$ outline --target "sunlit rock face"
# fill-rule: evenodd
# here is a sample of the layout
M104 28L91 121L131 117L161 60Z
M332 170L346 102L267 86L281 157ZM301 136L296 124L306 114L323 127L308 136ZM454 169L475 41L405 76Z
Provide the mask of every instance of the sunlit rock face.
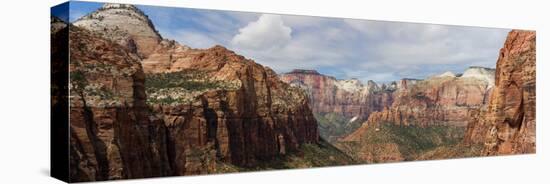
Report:
M106 3L98 10L92 13L82 17L73 23L76 26L98 33L103 37L109 40L112 40L121 45L128 48L133 52L137 52L140 57L145 58L154 51L162 39L162 38L151 22L147 15L133 5L118 4Z
M508 35L503 48L500 50L500 54L497 64L495 82L495 86L487 108L474 113L477 116L472 116L468 131L465 138L465 143L483 143L485 147L483 155L493 155L527 153L535 153L536 149L535 143L536 139L535 135L536 99L536 33L532 31L513 30Z
M373 112L382 110L393 102L393 92L397 89L396 85L392 86L381 86L372 81L368 81L366 85L357 79L338 80L334 77L323 75L313 70L303 70L297 69L288 73L280 74L280 79L292 86L296 86L302 89L309 96L311 108L316 115L323 120L327 121L326 127L321 125L320 129L323 136L331 141L334 137L338 137L353 131L361 125L368 117Z

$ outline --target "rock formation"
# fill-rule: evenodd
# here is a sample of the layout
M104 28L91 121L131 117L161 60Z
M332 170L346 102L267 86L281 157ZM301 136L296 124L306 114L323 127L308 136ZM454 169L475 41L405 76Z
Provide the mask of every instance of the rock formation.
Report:
M154 87L148 90L151 104L155 112L163 118L170 132L170 141L173 146L172 153L178 158L187 158L187 154L193 149L214 150L216 156L223 160L239 166L253 166L260 160L270 159L296 150L299 145L306 143L316 143L318 139L317 124L309 107L307 97L297 88L292 87L279 80L275 72L220 46L216 46L209 49L180 49L176 46L169 53L173 56L167 57L159 57L160 54L153 54L150 59L155 60L159 58L170 58L174 60L167 70L173 73L184 72L187 77L186 81L201 81L202 86L189 86L183 85ZM167 73L153 73L159 70L151 70L149 74L153 82L155 78L162 78ZM184 159L176 159L174 168L184 168L187 164ZM178 91L185 91L186 96L177 96ZM176 83L167 78L162 83ZM166 98L177 99L176 102L168 102ZM164 91L172 91L172 93L164 95ZM177 174L188 174L187 170ZM146 59L143 63L152 63Z
M372 112L381 110L386 106L392 103L391 89L382 89L377 84L372 81L368 81L368 85L363 85L358 79L342 80L338 80L333 77L320 74L318 72L309 70L296 70L280 75L281 80L295 86L302 87L310 95L312 110L317 113L331 113L329 112L339 113L350 119L354 117L365 118Z
M372 112L379 111L391 104L393 100L393 94L397 86L389 87L381 87L373 81L368 81L367 85L362 84L359 80L355 79L343 80L338 80L333 77L320 74L316 71L312 70L304 70L296 69L291 72L280 75L281 80L291 85L303 89L308 95L310 99L310 104L312 111L322 118L334 123L335 119L342 119L338 124L326 125L330 127L320 126L321 132L324 137L330 140L334 137L337 137L355 130ZM343 130L331 130L333 129L345 129ZM340 118L334 117L339 116Z
M71 32L71 156L72 178L82 181L177 175L186 175L225 172L219 169L226 164L242 167L255 167L259 162L266 161L296 152L302 144L318 144L319 136L316 121L309 106L309 100L302 90L290 86L279 79L275 72L220 46L216 46L209 49L193 49L175 42L161 38L146 15L132 5L105 4L102 8L76 21Z
M483 109L475 113L468 126L468 130L464 141L467 143L483 143L485 147L482 155L493 155L527 153L534 153L536 149L535 138L536 99L536 33L533 31L512 30L509 34L500 53L497 63L495 83L495 87L492 93L487 109Z
M490 80L484 78L491 78L492 74L489 72L485 75L478 75L484 79L463 75L460 77L455 77L447 73L421 81L417 81L414 85L406 84L402 81L402 86L397 94L395 95L393 104L389 107L380 112L373 113L369 118L368 123L373 124L387 122L403 125L408 125L412 124L421 126L436 125L453 125L464 126L467 124L468 110L474 108L480 108L486 103L493 85ZM483 71L491 71L489 68ZM465 73L473 69L470 68Z
M128 48L134 52L138 53L140 57L146 57L153 52L162 39L162 38L149 19L144 13L133 5L117 4L105 3L100 9L92 13L82 17L73 23L74 25L94 32L109 40L112 40L121 45Z
M138 56L132 53L128 49L88 31L74 26L69 26L70 50L70 60L69 64L70 78L70 170L71 181L87 181L150 177L170 175L171 170L168 164L166 145L166 132L163 123L151 116L147 108L144 84L145 76L141 68Z
M469 120L469 113L473 113L472 109L479 109L485 105L493 85L486 79L492 77L466 76L461 76L448 72L422 80L412 79L404 79L394 86L398 88L394 93L394 99L393 104L382 111L371 113L367 121L358 129L336 142L338 147L358 159L369 162L388 162L418 159L417 154L421 154L420 150L426 151L426 147L432 149L434 145L442 146L450 143L454 144L463 137L465 127ZM407 136L412 136L415 141L404 143ZM483 74L491 75L491 69L483 69ZM379 142L382 137L387 137L386 141ZM474 69L478 71L477 67L470 67L467 71ZM418 132L426 135L417 136ZM411 146L418 150L411 151ZM373 137L374 134L381 137Z

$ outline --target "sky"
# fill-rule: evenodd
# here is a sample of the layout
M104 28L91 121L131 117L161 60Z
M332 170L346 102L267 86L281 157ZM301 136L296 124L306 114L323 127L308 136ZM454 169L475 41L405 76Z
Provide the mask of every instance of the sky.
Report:
M289 72L293 69L312 69L339 79L357 78L365 82L369 80L380 82L387 82L407 78L424 78L449 71L461 73L470 66L495 67L499 52L510 29L503 29L395 22L301 16L210 10L148 6L136 6L147 14L163 38L172 39L194 48L207 48L217 45L221 45L274 70L279 73ZM72 22L102 6L98 3L72 1L68 19ZM52 10L52 14L63 11Z

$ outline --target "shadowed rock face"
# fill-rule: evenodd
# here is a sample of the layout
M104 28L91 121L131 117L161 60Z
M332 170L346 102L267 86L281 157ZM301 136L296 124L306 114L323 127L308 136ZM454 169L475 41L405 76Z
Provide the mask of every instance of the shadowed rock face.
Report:
M152 108L163 118L170 132L170 139L173 146L172 153L176 158L186 158L192 159L185 155L189 153L191 148L200 148L206 150L215 150L213 156L239 166L253 166L260 160L267 160L296 150L299 145L306 143L317 143L318 139L317 124L309 107L307 97L298 89L290 86L279 80L275 72L220 46L207 49L177 49L181 46L174 46L172 50L164 53L170 53L175 62L168 66L170 72L192 71L201 72L203 75L196 75L190 80L199 81L209 80L217 82L217 86L202 90L207 91L184 97L179 102L166 104L153 102L159 99L152 99ZM179 174L192 174L197 171L179 170L190 163L177 159L175 167ZM155 73L159 70L153 69L148 75L152 76L165 75L162 73ZM164 89L150 90L153 94ZM155 58L161 54L153 54Z
M512 30L508 35L503 48L500 50L500 54L497 64L495 86L487 109L477 112L470 122L468 131L464 141L467 143L485 143L485 148L482 154L487 155L513 154L522 153L535 153L536 148L535 144L536 90L536 61L536 33L533 31Z
M70 77L70 155L71 181L87 181L150 177L170 175L171 171L168 162L165 137L166 133L165 128L162 122L151 117L145 102L144 81L145 77L140 65L138 56L131 53L128 49L88 31L71 25L68 32L70 40L70 61L69 65Z

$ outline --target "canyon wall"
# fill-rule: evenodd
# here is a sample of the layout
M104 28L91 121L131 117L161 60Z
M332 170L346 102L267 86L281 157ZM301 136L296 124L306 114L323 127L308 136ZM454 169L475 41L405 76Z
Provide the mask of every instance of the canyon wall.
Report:
M320 74L316 71L312 70L302 70L296 69L291 72L280 75L281 80L292 85L302 88L308 93L311 100L311 105L314 112L319 113L338 113L345 117L350 119L354 117L358 120L367 118L371 112L378 111L391 104L393 100L391 93L396 89L392 88L382 88L373 81L368 81L368 85L363 85L358 79L338 80L333 77Z
M480 67L470 67L461 76L448 72L421 80L405 79L400 81L397 89L394 93L394 100L392 104L381 111L371 113L367 121L361 125L358 129L335 142L337 147L355 158L368 163L377 162L390 162L423 159L425 154L438 155L448 155L463 156L455 153L455 149L446 149L446 147L458 144L464 135L465 127L470 120L468 115L474 112L473 110L484 107L487 102L493 87L494 70ZM463 152L465 156L473 155L471 150ZM433 155L430 159L441 159Z
M536 33L533 31L514 30L509 33L498 58L495 82L495 88L492 94L487 108L474 112L469 124L467 133L464 140L465 143L480 143L484 144L484 148L483 155L494 155L528 153L535 153L536 149L536 133L535 126L536 112Z
M139 62L138 56L121 46L78 27L69 26L70 50L70 60L69 64L70 78L70 178L72 182L151 177L169 175L171 170L167 156L165 127L162 121L155 120L147 110L144 82L145 77Z
M382 110L393 102L393 93L397 88L396 84L388 86L384 85L380 86L372 81L368 81L367 84L362 84L358 79L338 80L333 77L320 74L316 71L312 70L304 70L296 69L291 72L280 75L280 79L285 82L306 92L310 100L310 105L318 121L320 133L322 137L331 142L354 131L368 118L371 113Z
M368 123L390 122L401 125L410 125L412 124L421 126L438 125L451 125L464 126L467 124L468 110L473 108L476 109L482 107L487 101L491 89L493 85L492 81L471 77L468 74L470 70L480 70L480 67L471 67L465 71L464 75L459 77L446 75L433 77L420 81L398 92L392 105L381 112L373 113L369 118ZM482 68L481 71L488 71L487 78L493 78L495 70Z
M168 127L171 142L173 146L172 150L176 157L185 158L190 149L201 148L205 150L212 148L220 159L239 166L253 166L260 160L267 160L297 150L298 146L305 143L317 143L318 137L317 124L308 104L308 99L302 91L280 81L275 72L220 46L207 49L181 49L177 44L165 49L173 49L162 53L170 53L173 60L168 70L175 74L182 72L186 81L199 81L207 86L175 85L177 86L153 85L148 92L150 102L155 112L163 118ZM168 75L155 69L148 71L152 82L162 77L158 82L164 84L177 82L161 76ZM184 159L177 159L175 168L183 168L187 164ZM154 63L159 57L157 53L143 63ZM187 170L179 174L187 174Z
M105 4L102 8L76 21L71 27L70 44L71 142L71 177L76 181L87 181L177 175L186 175L225 172L221 166L228 164L244 167L253 167L262 162L294 152L303 144L318 143L319 134L316 121L309 106L309 100L302 91L281 81L273 71L220 46L207 49L193 49L160 37L148 17L132 5Z

